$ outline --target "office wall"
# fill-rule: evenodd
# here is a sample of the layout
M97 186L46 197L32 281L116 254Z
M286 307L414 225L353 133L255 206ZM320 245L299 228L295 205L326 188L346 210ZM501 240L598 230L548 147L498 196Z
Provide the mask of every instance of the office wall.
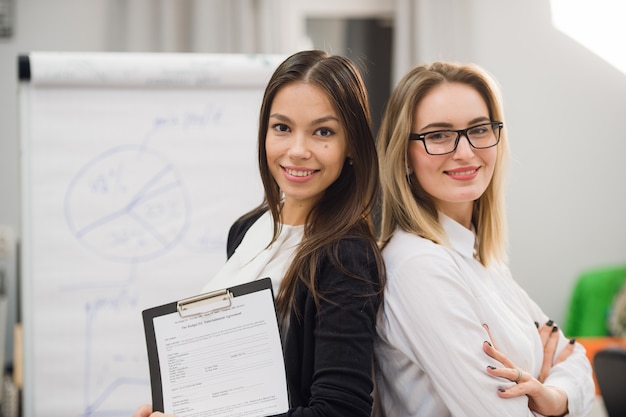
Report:
M622 168L626 147L626 140L621 121L626 102L626 76L551 27L548 0L415 0L395 1L399 5L410 3L417 5L411 22L412 51L403 54L405 66L437 58L472 60L486 67L497 77L503 88L506 114L513 154L508 200L510 228L511 267L516 278L551 316L562 322L569 291L577 275L584 269L608 263L626 262L626 194L623 186L626 174ZM102 51L111 50L153 51L181 48L202 52L228 52L224 48L254 48L233 36L223 41L205 32L222 9L207 2L197 9L192 19L203 20L198 14L207 14L206 27L196 26L197 36L168 37L154 21L173 11L164 8L142 15L139 8L152 0L125 2L118 0L59 0L53 1L15 0L15 30L12 38L0 41L0 193L0 224L8 224L18 230L20 221L16 77L16 55L33 50ZM290 52L290 45L282 44L270 33L260 47L277 49L262 52ZM284 16L278 19L298 31L300 26ZM331 14L332 6L346 3L328 1L323 13ZM183 13L177 21L182 25L192 16Z

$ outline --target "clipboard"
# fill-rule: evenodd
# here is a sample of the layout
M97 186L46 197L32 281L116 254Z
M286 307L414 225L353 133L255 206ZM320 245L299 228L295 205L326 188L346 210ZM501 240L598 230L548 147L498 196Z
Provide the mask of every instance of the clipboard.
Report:
M153 410L184 417L204 414L218 417L222 415L256 417L286 413L288 409L288 397L283 356L271 281L268 277L251 282L169 303L142 311L148 357Z

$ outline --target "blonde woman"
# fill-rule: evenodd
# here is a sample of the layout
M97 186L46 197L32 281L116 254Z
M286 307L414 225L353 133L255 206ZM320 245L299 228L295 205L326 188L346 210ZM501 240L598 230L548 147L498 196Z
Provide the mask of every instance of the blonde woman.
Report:
M439 62L414 68L399 83L392 94L379 132L378 147L383 192L381 238L387 273L384 303L377 322L379 338L375 346L377 362L377 386L383 413L388 417L505 416L585 416L590 412L595 396L591 368L582 346L564 337L560 330L513 279L506 264L505 178L509 152L501 100L496 83L486 72L475 66Z

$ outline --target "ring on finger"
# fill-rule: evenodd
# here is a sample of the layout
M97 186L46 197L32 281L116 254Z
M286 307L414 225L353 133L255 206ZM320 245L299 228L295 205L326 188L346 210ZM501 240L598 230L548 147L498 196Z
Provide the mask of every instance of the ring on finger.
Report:
M516 379L514 380L513 381L513 382L518 383L521 381L523 375L522 371L518 368L516 370L518 371L518 375Z

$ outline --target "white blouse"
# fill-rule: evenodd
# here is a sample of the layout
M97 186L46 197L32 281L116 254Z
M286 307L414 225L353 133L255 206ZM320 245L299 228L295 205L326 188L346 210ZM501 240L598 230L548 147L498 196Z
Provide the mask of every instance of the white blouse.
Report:
M253 281L261 278L270 277L272 281L273 291L276 296L281 281L295 254L297 247L302 240L304 225L295 226L283 225L277 240L268 247L273 234L273 220L269 210L261 216L249 229L231 257L218 272L203 288L203 292L213 291Z
M549 319L513 279L506 265L494 265L486 268L473 257L475 234L447 216L440 215L440 220L450 240L450 248L398 229L383 251L387 274L383 309L379 312L377 326L379 337L375 345L377 361L377 387L386 417L421 417L472 416L476 417L537 416L528 409L527 396L505 399L497 395L498 388L512 386L514 382L491 376L485 371L488 365L503 366L483 352L482 343L489 338L482 324L488 325L496 347L520 368L536 377L542 365L543 346L534 322L543 324ZM555 365L544 383L564 390L568 396L569 416L586 416L591 410L595 397L595 391L590 364L581 345L576 344L574 353L562 363ZM561 332L558 351L569 342Z

